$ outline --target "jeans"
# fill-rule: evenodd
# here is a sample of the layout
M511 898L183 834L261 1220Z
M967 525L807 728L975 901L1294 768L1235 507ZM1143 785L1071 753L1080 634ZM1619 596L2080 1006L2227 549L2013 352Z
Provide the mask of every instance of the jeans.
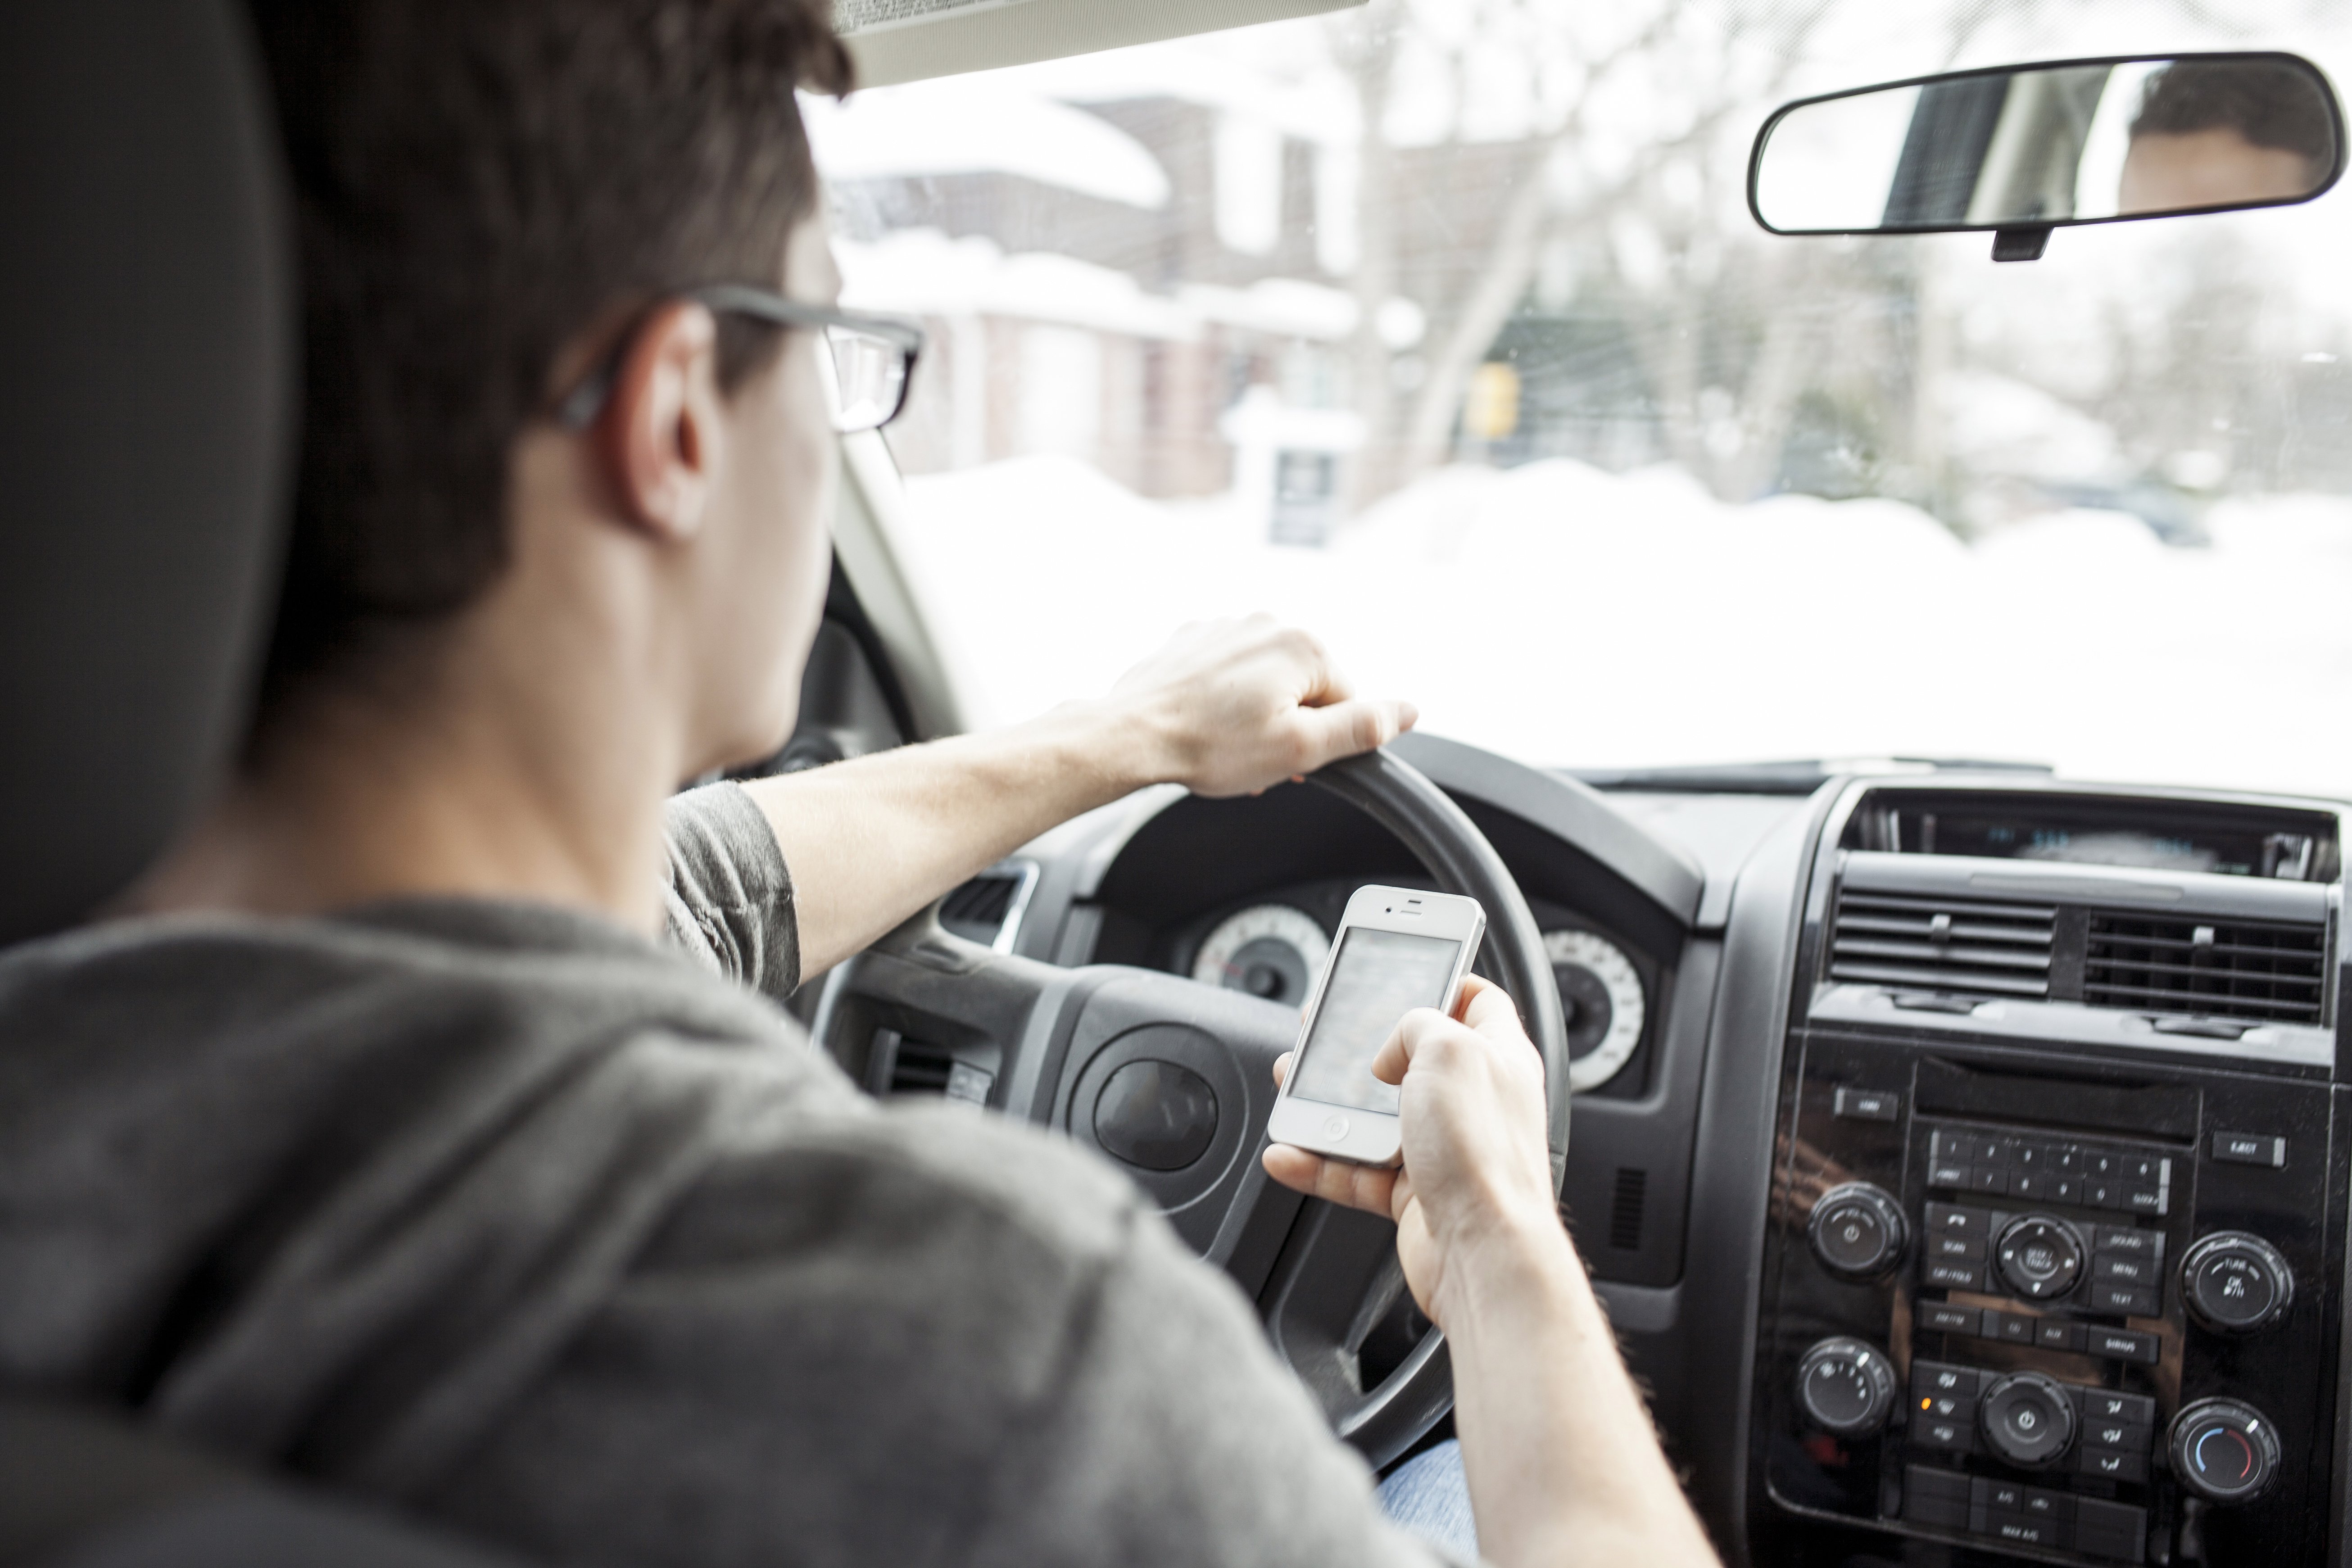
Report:
M1465 1565L1479 1562L1475 1530L1458 1441L1449 1439L1413 1457L1379 1483L1378 1497L1384 1512L1401 1528L1439 1547Z

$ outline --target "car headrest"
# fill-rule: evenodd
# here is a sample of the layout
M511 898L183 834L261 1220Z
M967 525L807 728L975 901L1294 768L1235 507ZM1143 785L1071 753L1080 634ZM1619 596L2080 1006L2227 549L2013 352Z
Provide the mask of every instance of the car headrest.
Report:
M273 594L295 375L293 277L276 140L257 56L234 0L12 0L0 9L0 203L9 238L0 248L0 942L79 920L127 884L187 818L235 744Z

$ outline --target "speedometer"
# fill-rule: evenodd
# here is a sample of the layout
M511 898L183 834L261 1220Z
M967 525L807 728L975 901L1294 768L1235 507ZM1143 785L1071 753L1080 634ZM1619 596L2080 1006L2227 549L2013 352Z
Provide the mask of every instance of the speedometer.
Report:
M1570 1058L1570 1083L1572 1091L1584 1092L1606 1083L1627 1064L1640 1040L1645 1017L1645 998L1640 977L1626 954L1606 938L1587 931L1558 930L1544 933L1544 943L1561 997Z
M1286 904L1270 903L1248 907L1221 921L1200 944L1192 967L1192 979L1243 992L1295 1007L1302 1006L1328 950L1328 939L1319 923L1301 910Z

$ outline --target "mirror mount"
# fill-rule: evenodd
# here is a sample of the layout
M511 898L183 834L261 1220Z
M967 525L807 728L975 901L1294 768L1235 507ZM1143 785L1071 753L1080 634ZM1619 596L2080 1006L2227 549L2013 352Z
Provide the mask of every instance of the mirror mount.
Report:
M1994 232L1990 259L1997 263L2032 261L2040 259L2044 253L2053 228L2048 224L2000 227Z

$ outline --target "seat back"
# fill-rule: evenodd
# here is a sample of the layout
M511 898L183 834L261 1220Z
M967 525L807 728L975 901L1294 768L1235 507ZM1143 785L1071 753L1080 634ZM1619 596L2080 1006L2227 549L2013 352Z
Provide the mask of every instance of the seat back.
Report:
M274 131L242 10L228 0L11 0L0 9L0 205L10 237L0 249L0 490L7 513L0 528L0 943L79 920L125 886L187 818L234 743L271 602L295 375L292 279Z

